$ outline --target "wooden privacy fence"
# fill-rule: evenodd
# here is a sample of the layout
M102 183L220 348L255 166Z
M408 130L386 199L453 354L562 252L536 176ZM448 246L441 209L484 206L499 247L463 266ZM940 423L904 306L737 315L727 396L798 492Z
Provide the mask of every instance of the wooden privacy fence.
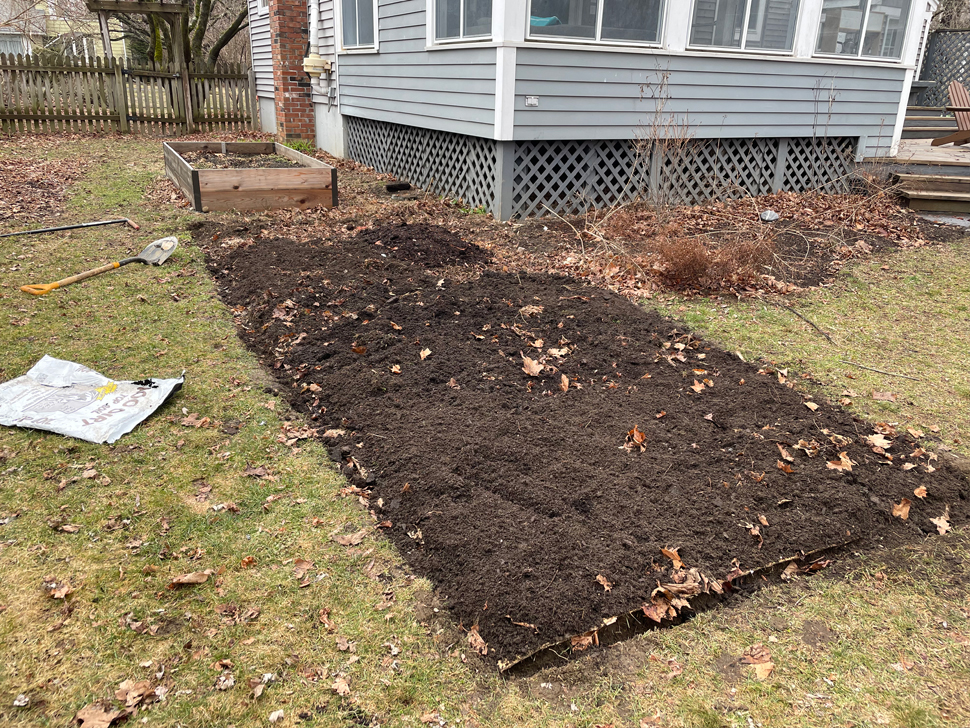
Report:
M187 90L178 69L174 65L103 58L62 59L46 63L30 56L0 55L0 129L9 132L82 131L92 132L131 131L179 135L191 131L223 131L256 128L256 100L252 72L237 64L195 65L189 68ZM186 105L191 107L191 116L186 114Z

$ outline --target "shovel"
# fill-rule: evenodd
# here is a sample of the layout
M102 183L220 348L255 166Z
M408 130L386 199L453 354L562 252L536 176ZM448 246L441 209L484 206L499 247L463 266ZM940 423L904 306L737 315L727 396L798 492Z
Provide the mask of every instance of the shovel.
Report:
M152 242L137 256L110 263L95 269L84 272L53 283L20 286L21 291L35 295L42 295L54 290L109 271L131 263L139 263L155 265L161 265L172 253L176 248L178 243L176 237L170 236Z

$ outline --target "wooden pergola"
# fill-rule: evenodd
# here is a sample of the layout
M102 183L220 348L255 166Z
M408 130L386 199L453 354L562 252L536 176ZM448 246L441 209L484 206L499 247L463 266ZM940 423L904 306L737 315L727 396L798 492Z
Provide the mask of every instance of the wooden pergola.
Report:
M191 134L194 130L193 109L190 88L185 40L187 33L187 19L192 6L187 2L175 2L128 0L84 0L88 10L98 15L101 32L106 55L113 57L107 19L109 13L124 14L158 15L170 25L173 42L172 54L180 79L185 102L186 116L186 131Z

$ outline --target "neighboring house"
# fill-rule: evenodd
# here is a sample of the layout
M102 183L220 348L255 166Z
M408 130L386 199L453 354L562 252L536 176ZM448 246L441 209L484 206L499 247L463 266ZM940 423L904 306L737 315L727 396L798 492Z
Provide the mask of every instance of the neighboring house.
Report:
M892 156L899 142L909 88L936 0L336 0L309 0L309 16L301 0L250 0L252 52L264 125L288 138L313 138L320 147L488 209L500 218L609 203L642 190L692 202L742 189L753 194L830 185L846 175L854 158ZM307 45L331 67L312 79L301 68ZM654 142L667 135L687 140L676 144Z
M23 55L28 54L32 44L32 39L43 37L44 25L43 11L33 3L22 0L0 0L0 54Z
M97 19L81 6L60 4L54 0L46 1L0 0L0 53L20 54L24 55L31 54L36 49L47 49L70 56L92 58L104 55L104 48ZM109 26L113 36L120 38L111 42L113 55L118 58L127 55L126 43L121 37L121 25L113 18L109 18Z

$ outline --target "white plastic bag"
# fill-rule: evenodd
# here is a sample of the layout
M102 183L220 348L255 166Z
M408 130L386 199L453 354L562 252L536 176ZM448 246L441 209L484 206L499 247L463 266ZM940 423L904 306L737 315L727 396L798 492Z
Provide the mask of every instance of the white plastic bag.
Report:
M46 355L25 374L0 385L0 425L46 430L96 443L112 443L130 431L151 414L184 383L184 375L176 379L148 379L132 382L112 380L80 364L54 358Z

